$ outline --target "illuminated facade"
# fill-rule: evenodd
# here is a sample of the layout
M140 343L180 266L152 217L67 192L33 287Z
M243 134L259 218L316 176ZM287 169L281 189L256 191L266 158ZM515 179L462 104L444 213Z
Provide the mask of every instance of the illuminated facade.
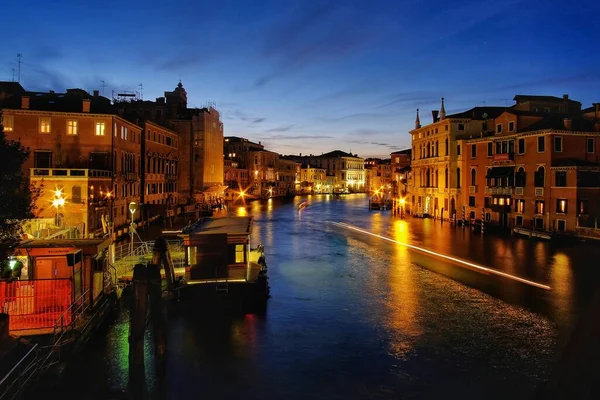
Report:
M448 219L455 216L460 217L463 196L461 179L462 145L460 140L473 134L479 134L487 120L494 118L503 111L504 107L476 107L465 112L446 116L444 101L442 97L441 109L432 111L432 123L422 126L418 109L414 129L410 131L412 146L411 157L412 179L409 183L408 188L407 206L417 215Z
M326 170L323 168L315 167L308 164L302 166L300 170L300 193L306 194L332 193L333 187L328 184Z
M580 103L570 100L566 94L563 98L547 96L515 96L516 104L497 117L482 137L465 140L465 168L463 178L468 189L465 200L468 212L468 218L481 219L483 213L485 221L499 226L575 233L579 229L594 227L600 214L600 105L596 104L592 108L582 112Z

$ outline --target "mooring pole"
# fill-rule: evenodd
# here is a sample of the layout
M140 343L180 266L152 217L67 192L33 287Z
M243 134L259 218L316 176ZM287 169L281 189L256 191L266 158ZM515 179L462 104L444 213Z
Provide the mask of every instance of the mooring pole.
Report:
M129 353L129 381L137 386L137 384L144 381L144 335L146 323L148 303L147 270L145 264L136 264L134 268L133 277L133 297L131 305L130 320Z
M150 305L150 316L152 323L154 333L155 347L155 353L160 363L164 362L167 350L166 331L166 325L165 316L163 310L160 265L156 264L151 264L147 266L148 284L148 290Z
M162 264L165 270L165 277L167 285L167 291L170 299L172 299L174 291L174 283L175 279L174 270L172 262L168 248L168 244L164 237L160 237L155 240L154 246L152 263L160 266Z

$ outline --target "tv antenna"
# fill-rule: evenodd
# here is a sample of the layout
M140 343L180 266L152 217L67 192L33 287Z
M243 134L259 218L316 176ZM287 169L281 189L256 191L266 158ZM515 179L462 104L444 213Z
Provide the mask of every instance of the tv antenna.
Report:
M104 94L104 90L106 86L106 85L104 80L101 81L102 93L103 97L105 93Z
M18 81L20 84L21 70L21 66L22 60L21 62L22 54L23 53L17 53L18 63Z
M12 82L15 82L15 70L16 69L12 68Z
M143 100L143 84L141 83L140 82L139 87L140 99Z

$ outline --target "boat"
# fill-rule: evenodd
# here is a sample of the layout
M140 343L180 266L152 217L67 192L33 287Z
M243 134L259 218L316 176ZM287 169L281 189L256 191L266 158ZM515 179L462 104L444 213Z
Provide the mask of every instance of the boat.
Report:
M547 231L528 229L520 227L514 227L513 230L514 233L531 238L543 240L552 240L555 236L554 232Z
M217 218L204 218L183 229L178 236L183 239L183 248L185 256L185 286L180 291L195 292L202 291L221 293L225 295L239 294L245 301L249 299L264 301L269 297L269 289L267 281L264 247L260 243L255 249L250 246L253 222L253 216L230 216Z
M306 201L301 202L298 206L298 209L301 210L308 206L308 202Z

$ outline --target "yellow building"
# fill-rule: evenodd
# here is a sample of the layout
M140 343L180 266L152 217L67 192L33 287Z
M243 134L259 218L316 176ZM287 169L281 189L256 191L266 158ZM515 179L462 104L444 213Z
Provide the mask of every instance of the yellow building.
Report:
M462 146L461 139L468 138L479 134L486 129L487 121L496 117L506 108L502 107L476 107L464 112L446 116L444 101L442 97L441 110L432 110L432 122L427 125L421 125L418 109L414 129L410 131L412 144L412 179L408 187L408 196L406 200L414 214L422 216L448 219L455 216L458 220L461 216L462 202L461 190L464 184L461 180Z

